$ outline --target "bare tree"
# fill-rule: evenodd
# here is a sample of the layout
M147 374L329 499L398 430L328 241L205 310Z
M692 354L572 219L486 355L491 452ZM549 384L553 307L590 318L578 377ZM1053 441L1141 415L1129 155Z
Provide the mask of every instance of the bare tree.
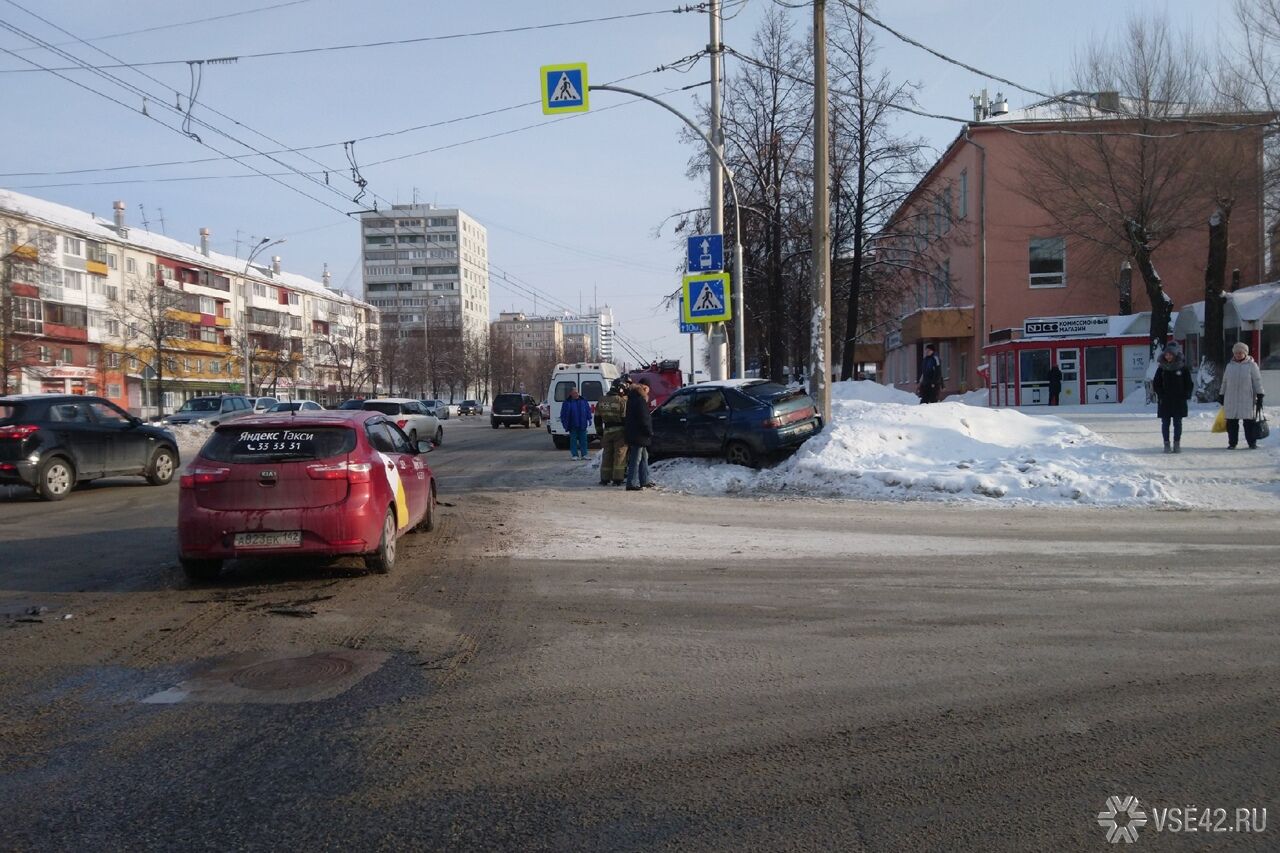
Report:
M61 284L58 268L53 262L55 236L18 220L0 219L3 242L3 262L0 271L0 394L9 394L17 389L21 372L29 366L38 363L38 339L42 329L43 316L39 288L46 284Z
M156 278L149 280L135 273L126 273L124 287L110 303L109 313L119 323L120 343L131 359L138 363L144 380L150 375L158 415L165 415L164 397L166 378L181 375L182 363L175 356L165 354L175 352L188 338L188 326L174 318L174 312L190 309L199 311L198 303L193 307L186 293L165 283L162 267L157 267Z
M350 326L333 323L329 331L315 336L315 359L318 365L332 370L340 396L350 398L377 381L379 377L378 341L371 336L364 324L354 323Z
M1161 246L1183 232L1201 226L1217 195L1205 178L1205 165L1211 146L1221 146L1230 132L1215 133L1207 123L1205 62L1189 35L1176 36L1163 18L1131 18L1121 39L1095 44L1078 57L1073 75L1077 96L1057 106L1060 117L1078 120L1080 131L1037 136L1020 183L1024 195L1041 207L1058 226L1094 251L1091 261L1100 270L1104 259L1132 258L1144 284L1151 310L1152 356L1168 335L1172 305L1154 262ZM1116 93L1089 103L1089 93Z

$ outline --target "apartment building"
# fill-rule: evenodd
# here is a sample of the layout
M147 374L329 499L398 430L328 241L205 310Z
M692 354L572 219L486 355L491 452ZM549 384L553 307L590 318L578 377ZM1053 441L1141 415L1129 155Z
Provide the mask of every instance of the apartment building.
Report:
M588 354L581 360L612 362L614 353L614 319L611 307L607 306L593 307L589 312L575 316L569 315L560 318L565 336L578 335L586 335L588 339Z
M520 312L501 312L498 319L491 324L495 340L506 343L515 357L548 357L553 361L562 360L564 351L564 329L559 319L554 317L528 317ZM581 346L583 340L580 336L577 343Z
M0 191L0 235L3 239L3 291L12 308L12 322L0 324L7 352L4 384L9 392L98 394L142 416L171 410L193 395L229 392L272 395L331 402L356 390L372 390L376 381L377 310L367 303L329 288L330 283L283 271L279 257L263 267L210 250L207 228L193 245L128 226L123 202L116 202L112 220L10 191Z
M461 209L414 204L393 206L390 210L370 212L361 216L361 238L364 296L367 302L381 310L385 334L401 337L418 337L428 330L471 337L487 335L490 311L487 230Z
M1050 140L1066 155L1087 163L1101 137L1114 150L1130 129L1118 93L1073 93L1074 99L1091 105L1074 115L1065 114L1057 102L981 113L958 134L893 215L877 241L877 250L900 272L899 303L884 337L884 382L914 391L926 344L936 344L948 392L999 384L1044 383L1054 362L1048 350L1032 352L1020 360L989 360L986 348L1021 337L1026 321L1046 318L1114 315L1121 312L1121 287L1127 259L1123 252L1108 248L1111 237L1099 223L1094 229L1065 230L1043 204L1029 199L1028 184L1037 173L1036 147ZM1257 179L1238 192L1232 214L1228 269L1239 268L1246 283L1261 281L1264 254L1261 172L1262 131L1260 127L1230 134L1186 160L1189 176L1227 149L1238 162L1258 165ZM1207 226L1182 228L1160 244L1153 257L1174 308L1202 299L1208 243ZM1122 348L1082 354L1081 364L1102 379L1104 373L1118 375ZM1137 268L1133 268L1131 313L1150 308ZM1213 199L1203 199L1195 211L1197 223L1206 221L1213 210ZM1164 127L1173 134L1167 145L1179 145L1178 125Z

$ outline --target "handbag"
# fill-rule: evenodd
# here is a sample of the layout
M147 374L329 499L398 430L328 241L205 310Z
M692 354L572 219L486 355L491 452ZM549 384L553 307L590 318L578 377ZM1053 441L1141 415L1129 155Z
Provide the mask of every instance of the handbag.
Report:
M1269 425L1264 411L1259 408L1257 416L1255 431L1258 440L1266 439L1270 435Z

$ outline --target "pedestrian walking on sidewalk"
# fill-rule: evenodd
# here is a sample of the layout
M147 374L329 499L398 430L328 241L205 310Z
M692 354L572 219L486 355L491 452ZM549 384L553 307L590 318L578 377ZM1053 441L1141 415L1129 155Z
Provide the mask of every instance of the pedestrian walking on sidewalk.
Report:
M922 371L918 384L918 395L922 404L929 404L938 402L942 386L942 380L941 367L933 345L929 344L925 348L925 356L922 367Z
M634 491L653 486L649 476L648 451L653 435L652 416L648 402L650 390L647 379L641 379L636 384L632 385L627 397L626 405L624 433L628 451L626 471L626 490Z
M622 486L626 475L627 447L625 436L626 392L628 383L620 377L614 381L608 393L597 404L595 414L596 427L601 439L602 447L600 467L600 485Z
M1192 395L1193 385L1191 376L1180 349L1174 341L1165 346L1158 362L1158 368L1152 382L1152 388L1158 400L1158 408L1165 453L1179 453L1183 422L1188 413L1188 401ZM1172 444L1170 431L1172 421Z
M1233 359L1227 364L1222 381L1222 393L1219 399L1225 412L1228 440L1228 449L1236 449L1238 442L1240 421L1243 421L1246 444L1251 449L1256 449L1258 438L1258 415L1263 405L1264 393L1259 366L1249 354L1249 346L1243 342L1238 342L1232 347Z
M568 433L571 459L588 459L588 440L587 431L592 422L592 414L590 404L580 396L576 387L569 391L569 397L562 403L560 417L562 425Z

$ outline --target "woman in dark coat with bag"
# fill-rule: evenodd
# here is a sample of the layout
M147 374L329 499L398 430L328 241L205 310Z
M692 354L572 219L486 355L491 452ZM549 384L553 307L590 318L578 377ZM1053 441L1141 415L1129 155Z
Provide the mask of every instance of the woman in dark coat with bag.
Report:
M1158 414L1160 418L1165 453L1179 453L1183 419L1188 416L1188 403L1193 391L1193 384L1190 372L1176 343L1170 342L1165 347L1158 362L1158 368L1152 382L1152 388L1158 400ZM1170 442L1170 421L1173 425L1173 442Z

